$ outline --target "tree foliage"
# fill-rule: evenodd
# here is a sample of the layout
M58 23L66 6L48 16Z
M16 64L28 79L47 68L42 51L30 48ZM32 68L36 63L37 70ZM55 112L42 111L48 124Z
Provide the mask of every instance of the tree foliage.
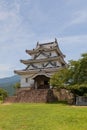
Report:
M8 95L7 91L1 88L0 89L0 100L4 100Z
M64 68L62 69L61 69L56 73L53 75L50 81L51 85L54 87L60 88L64 88L65 84L67 83L68 77L68 72L69 74L68 69ZM67 75L67 76L66 77L66 75Z
M87 93L87 53L83 53L85 54L82 54L80 59L76 61L72 60L70 60L67 68L60 69L58 72L53 75L50 81L50 82L53 87L56 86L58 88L62 88L62 87L70 89L76 93L79 93L80 95L84 95L82 94Z
M70 61L70 67L72 82L73 80L72 84L78 84L87 83L87 53L81 55L83 56L77 61Z
M20 83L18 82L14 84L14 87L15 89L20 88Z

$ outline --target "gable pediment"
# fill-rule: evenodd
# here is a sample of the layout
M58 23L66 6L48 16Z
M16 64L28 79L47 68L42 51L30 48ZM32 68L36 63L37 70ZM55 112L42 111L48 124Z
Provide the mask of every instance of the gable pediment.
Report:
M46 58L55 57L57 56L58 57L57 53L54 51L47 52L41 51L40 52L34 55L33 58L36 59L42 59Z
M41 51L37 54L35 56L34 54L34 59L38 59L49 58L51 55L50 51L49 54L47 51L46 53Z
M42 69L47 68L60 67L62 65L57 61L46 61L48 62L39 63L41 62L37 63L31 63L27 66L25 70L30 70L33 69L31 70L36 69Z

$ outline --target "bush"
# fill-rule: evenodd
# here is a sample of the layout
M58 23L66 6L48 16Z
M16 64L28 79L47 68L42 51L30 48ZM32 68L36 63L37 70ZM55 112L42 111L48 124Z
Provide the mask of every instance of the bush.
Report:
M18 82L14 84L14 88L16 89L20 88L20 83Z

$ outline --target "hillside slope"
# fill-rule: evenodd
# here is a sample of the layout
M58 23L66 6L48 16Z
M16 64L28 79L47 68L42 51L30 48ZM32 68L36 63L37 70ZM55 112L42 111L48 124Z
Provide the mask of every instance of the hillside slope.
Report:
M7 90L7 91L9 95L13 95L15 92L15 90L13 86L14 84L20 81L20 77L17 75L13 75L15 76L5 78L1 78L0 81L0 88L2 88L6 90Z

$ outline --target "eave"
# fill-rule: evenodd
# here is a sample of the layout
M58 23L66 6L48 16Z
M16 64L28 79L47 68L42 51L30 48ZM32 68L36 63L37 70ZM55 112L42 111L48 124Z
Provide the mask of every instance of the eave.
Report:
M51 48L43 48L39 47L41 48L30 50L26 50L26 53L30 55L36 54L40 52L40 51L49 52L55 49Z
M59 61L64 63L66 62L62 59L64 58L62 58L59 56L60 57L54 56L56 57L52 57L41 59L33 59L25 60L21 60L20 59L21 63L28 65L32 63L43 63L49 61L55 61L59 60Z
M26 53L30 55L36 54L40 52L40 51L47 52L56 51L57 54L62 56L65 57L65 56L60 50L58 46L57 47L49 48L41 48L30 50L26 50Z
M19 75L23 75L30 74L38 73L40 71L38 70L14 70L14 74L15 73Z
M35 69L31 70L16 70L13 72L19 75L23 75L32 74L38 74L42 72L49 73L54 73L58 71L61 67L54 67L56 68L51 68L41 69L37 69L33 70Z

